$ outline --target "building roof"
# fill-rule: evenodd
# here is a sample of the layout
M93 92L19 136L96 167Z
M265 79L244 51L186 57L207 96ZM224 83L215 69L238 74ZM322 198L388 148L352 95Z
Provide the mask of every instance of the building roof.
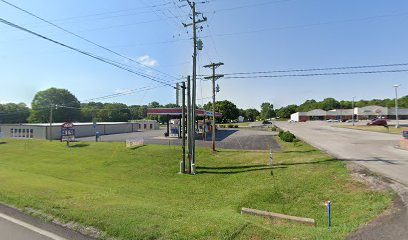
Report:
M149 108L147 111L147 115L163 115L178 116L182 115L182 108ZM199 116L213 116L213 113L210 111L203 110L201 109L197 109L196 111L196 115ZM223 114L217 112L215 113L216 117L221 117L222 115Z
M51 125L48 123L23 123L21 124L0 124L1 125L21 126L34 126L47 127ZM129 124L136 123L138 122L97 122L96 125L112 125L125 124ZM80 126L93 125L93 122L79 123L75 123L74 121L73 125L76 126ZM59 127L63 125L65 123L52 123L52 126L55 127ZM147 120L144 122L148 122L151 120Z

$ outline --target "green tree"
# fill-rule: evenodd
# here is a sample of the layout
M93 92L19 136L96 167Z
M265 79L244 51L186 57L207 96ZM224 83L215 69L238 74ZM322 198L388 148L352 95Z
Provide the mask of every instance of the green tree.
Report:
M333 98L327 98L318 104L318 108L322 109L326 111L334 109L339 109L340 107L340 103L336 100Z
M261 110L260 114L261 118L265 120L276 116L275 110L274 109L273 104L266 102L265 102L261 104Z
M255 121L260 114L260 112L256 109L255 109L249 108L251 109L247 109L245 110L247 119L250 121Z
M309 100L307 100L298 107L298 111L301 112L307 112L311 110L319 108L318 103L313 99Z
M238 108L237 108L235 104L227 100L223 100L225 101L216 101L215 104L215 110L223 115L221 118L221 122L225 123L230 122L237 119L239 116L240 112ZM205 110L212 111L212 104L213 103L209 102L203 106Z
M288 105L288 106L278 109L276 113L277 113L277 117L282 118L290 118L290 115L294 113L298 112L298 106L296 105Z
M0 104L0 124L11 123L26 123L28 118L30 114L30 110L26 105L25 103L17 103L19 104L13 103L6 103L4 104Z
M98 111L96 119L97 121L106 122L126 122L130 119L131 113L130 115L130 111L127 106L127 105L120 103L107 103L103 105L103 108Z
M57 122L76 121L80 119L80 104L77 98L71 93L65 89L49 88L49 89L42 91L37 92L32 102L32 110L30 115L28 119L29 122L49 122L50 110L52 106L54 108L53 113L53 122Z

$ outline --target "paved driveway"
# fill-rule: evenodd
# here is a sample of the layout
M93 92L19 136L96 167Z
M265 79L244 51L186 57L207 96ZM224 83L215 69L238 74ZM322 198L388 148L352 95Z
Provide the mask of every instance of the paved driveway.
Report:
M397 135L356 130L332 127L330 123L323 122L291 123L283 122L274 123L279 127L290 131L300 138L313 145L327 152L331 155L344 160L351 160L363 165L376 172L378 172L388 177L404 184L408 186L408 151L401 150L395 148L401 137Z
M394 146L398 144L400 136L391 134L362 131L332 127L330 123L322 122L292 123L282 122L275 122L276 125L281 128L293 132L296 136L322 150L339 159L348 160L365 166L371 170L386 176L402 184L401 188L399 193L402 199L401 210L393 215L382 218L369 225L353 235L349 236L349 239L393 239L408 239L408 214L407 209L408 197L406 185L408 187L408 151L398 150Z
M273 139L274 133L267 131L263 131L247 129L243 130L235 129L221 129L217 131L216 138L216 148L244 150L268 150L271 148L276 151L280 149L280 148L276 141ZM146 144L174 145L181 146L182 142L181 139L173 138L165 138L164 136L165 130L151 130L153 131L138 132L119 134L105 135L101 137L101 140L105 142L124 142L128 139L134 138L137 139L143 138ZM205 147L211 147L211 134L208 134L204 140L202 136L197 136L196 141L196 146ZM84 138L77 138L78 141L87 142L95 141L95 137L88 137Z

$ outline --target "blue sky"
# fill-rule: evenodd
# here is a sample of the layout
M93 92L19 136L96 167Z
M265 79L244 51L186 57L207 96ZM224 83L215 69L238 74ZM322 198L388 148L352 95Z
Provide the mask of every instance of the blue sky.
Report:
M209 0L204 4L197 4L197 10L204 13L208 20L199 34L204 42L204 49L199 53L198 74L210 74L209 70L201 67L210 62L222 61L226 64L217 71L225 73L385 64L408 62L408 2L403 0L306 0ZM179 77L191 74L192 43L189 39L192 31L183 27L180 22L188 22L189 9L177 0L147 0L127 1L123 0L87 1L72 0L68 1L40 0L36 1L8 0L15 4L86 38L168 74ZM147 86L158 86L155 82L129 73L4 25L0 23L0 102L24 102L29 104L37 91L52 87L65 88L71 91L79 100L83 100ZM390 98L394 96L393 84L401 83L400 95L408 95L408 73L383 73L385 74L336 76L240 79L219 79L220 92L216 98L220 100L229 99L242 108L259 107L262 102L269 101L278 107L293 103L299 104L308 99L320 100L327 97L333 97L340 100L350 100L354 95L357 99ZM0 14L1 18L80 49L132 66L145 74L157 74L151 70L116 56L61 31L0 2ZM168 87L160 87L152 90L106 100L106 102L122 102L128 104L146 104L152 101L163 103L175 102L175 90ZM210 81L197 81L198 104L209 102L211 94ZM174 81L172 77L162 76L165 80Z

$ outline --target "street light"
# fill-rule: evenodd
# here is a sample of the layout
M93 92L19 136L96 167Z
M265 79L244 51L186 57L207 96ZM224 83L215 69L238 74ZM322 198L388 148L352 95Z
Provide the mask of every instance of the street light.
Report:
M399 128L398 110L398 87L402 85L400 84L392 86L395 88L395 112L396 120L396 124L395 128Z

